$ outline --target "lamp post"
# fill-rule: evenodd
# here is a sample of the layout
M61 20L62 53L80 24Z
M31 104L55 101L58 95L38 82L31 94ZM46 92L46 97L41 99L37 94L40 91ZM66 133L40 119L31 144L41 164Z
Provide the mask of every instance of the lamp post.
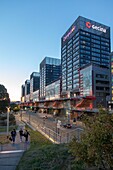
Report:
M22 108L20 114L21 122L22 120Z
M9 117L10 107L7 107L7 138L9 134Z

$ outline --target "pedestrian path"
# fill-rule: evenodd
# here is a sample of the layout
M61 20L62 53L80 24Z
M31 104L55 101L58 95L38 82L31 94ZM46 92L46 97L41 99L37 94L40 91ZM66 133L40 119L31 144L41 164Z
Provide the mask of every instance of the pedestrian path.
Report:
M20 142L20 138L19 133L20 128L23 128L24 129L25 124L20 123L22 124L20 124L18 121L19 125L18 123L18 129L16 131L17 133L14 145L12 142L11 142L7 144L0 145L0 154L2 150L3 151L7 151L20 150L27 150L29 146L29 143L25 143L25 139L24 136L22 142Z
M13 152L11 153L0 153L0 170L15 170L17 165L18 165L19 161L23 154L23 152Z
M14 144L11 142L7 144L0 145L0 170L15 170L17 165L18 165L19 161L21 158L25 150L26 150L30 147L30 143L29 142L27 143L26 144L24 136L22 142L20 142L19 129L22 128L24 129L25 124L22 124L24 123L18 121L17 123L18 125L17 133L15 142Z

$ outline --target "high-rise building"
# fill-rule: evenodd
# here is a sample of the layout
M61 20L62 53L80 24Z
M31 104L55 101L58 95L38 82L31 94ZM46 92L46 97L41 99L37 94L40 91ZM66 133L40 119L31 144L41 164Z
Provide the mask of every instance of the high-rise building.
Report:
M45 87L55 81L58 80L61 75L61 60L56 58L46 57L44 59L40 64L40 99L45 99Z
M110 84L110 97L108 99L109 112L110 110L112 114L113 113L112 109L113 111L113 50L110 54L110 60L111 58L110 65L110 73L111 71L110 77L110 81L111 79Z
M25 100L25 87L24 83L21 87L21 102L24 102Z
M62 94L66 92L74 92L75 94L74 93L75 97L77 94L80 95L80 71L83 67L88 65L90 64L97 65L103 68L108 68L109 70L110 58L109 54L110 52L110 27L107 26L91 20L80 16L77 19L66 32L61 39L61 55L62 75Z
M111 85L110 83L111 87L111 94L110 99L112 102L113 104L113 52L110 53L111 63L110 61L111 65Z
M25 95L25 85L22 85L21 88L21 97L24 97Z
M33 100L33 92L37 91L38 89L39 91L40 85L40 76L39 72L33 72L30 76L30 100Z
M25 83L25 96L30 94L30 80L26 80Z

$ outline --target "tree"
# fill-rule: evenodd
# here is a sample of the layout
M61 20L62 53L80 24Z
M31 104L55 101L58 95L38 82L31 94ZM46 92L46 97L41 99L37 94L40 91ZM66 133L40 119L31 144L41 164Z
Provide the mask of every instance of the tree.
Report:
M6 112L7 111L6 107L9 106L10 101L9 96L8 92L7 94L7 88L6 90L5 86L0 84L0 112Z
M103 168L105 170L107 169L112 170L113 168L113 115L109 114L108 112L101 109L100 109L99 113L91 117L86 116L84 119L85 127L84 132L81 137L81 141L80 142L76 140L76 138L73 139L69 146L72 153L76 158L76 161L82 161L87 167L90 166L94 166Z

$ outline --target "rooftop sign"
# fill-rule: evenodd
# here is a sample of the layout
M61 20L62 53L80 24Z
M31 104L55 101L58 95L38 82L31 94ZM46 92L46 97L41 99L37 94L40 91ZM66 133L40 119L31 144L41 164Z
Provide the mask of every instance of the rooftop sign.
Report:
M86 22L86 26L89 30L91 28L96 30L102 32L106 33L106 29L101 27L102 26L97 26L93 24L89 23L91 22Z
M64 41L71 35L74 30L75 30L76 26L72 26L71 30L67 33L67 35L63 37L63 41Z

